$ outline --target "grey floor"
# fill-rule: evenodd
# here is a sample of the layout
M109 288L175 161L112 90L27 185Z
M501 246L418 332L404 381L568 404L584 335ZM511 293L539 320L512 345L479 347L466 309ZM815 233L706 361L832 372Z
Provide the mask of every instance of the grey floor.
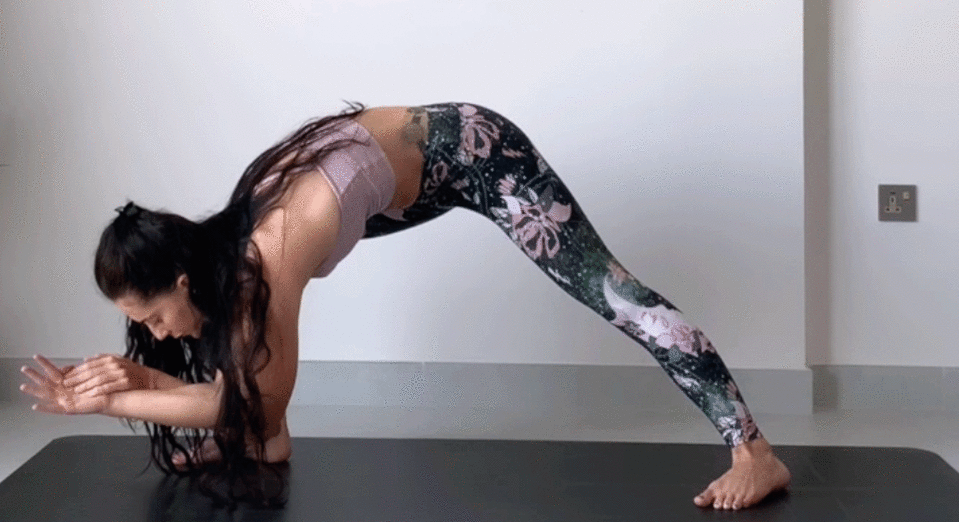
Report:
M719 435L701 415L656 412L630 418L620 417L609 411L594 413L595 418L584 417L559 419L537 414L482 410L407 409L402 407L322 406L291 406L288 412L288 423L293 437L433 438L469 439L573 440L591 441L721 443ZM819 411L811 415L755 415L760 428L772 444L912 447L936 452L954 468L959 469L959 413L862 410L850 411ZM101 416L60 416L34 412L26 403L0 401L0 440L4 449L0 454L0 480L4 479L53 439L63 436L83 434L130 435L134 433L117 419ZM146 434L142 429L135 435Z

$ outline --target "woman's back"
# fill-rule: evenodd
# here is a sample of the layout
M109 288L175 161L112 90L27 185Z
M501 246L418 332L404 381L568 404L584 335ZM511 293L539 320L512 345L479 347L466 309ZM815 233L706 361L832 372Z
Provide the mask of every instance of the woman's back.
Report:
M301 244L289 246L288 255L305 256L312 260L313 271L311 277L326 276L362 236L362 226L368 216L356 215L366 210L369 205L365 201L361 204L343 199L350 198L363 198L364 194L356 194L356 186L369 191L390 189L394 193L385 195L377 210L385 204L385 211L401 209L410 205L418 197L424 159L418 144L421 139L425 140L427 130L423 121L420 125L414 123L415 114L406 107L367 108L354 119L362 128L347 132L348 136L356 136L362 139L368 136L376 141L370 145L350 144L354 149L335 152L326 161L325 172L299 177L285 190L276 208L269 212L254 231L252 236L253 242L262 249L261 242L267 237L278 238L293 227L313 230L311 245ZM367 175L370 179L353 184L355 172L339 172L354 169L358 159L364 163L374 163ZM376 155L385 156L382 165L374 165ZM326 263L332 254L335 258L332 263Z

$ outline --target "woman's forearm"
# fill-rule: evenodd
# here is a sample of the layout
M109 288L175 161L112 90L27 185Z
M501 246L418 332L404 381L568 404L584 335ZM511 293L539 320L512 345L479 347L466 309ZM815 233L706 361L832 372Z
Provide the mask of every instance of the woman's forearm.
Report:
M201 429L214 429L220 412L220 402L214 383L200 383L198 384L189 384L166 390L133 390L111 393L110 405L101 413L108 416L140 420L168 426Z
M187 385L188 383L182 380L155 368L151 368L149 369L151 376L151 389L156 390L167 390L176 388Z

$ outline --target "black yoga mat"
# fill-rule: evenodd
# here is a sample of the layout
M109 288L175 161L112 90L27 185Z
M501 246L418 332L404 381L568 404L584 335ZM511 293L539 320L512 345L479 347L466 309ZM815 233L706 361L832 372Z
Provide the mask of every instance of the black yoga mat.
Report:
M290 483L286 508L274 510L241 507L231 514L200 494L189 478L166 477L153 466L141 476L149 454L148 438L141 436L71 436L54 440L0 484L0 520L56 522L239 520L252 521L487 521L658 521L737 520L760 521L959 521L959 474L934 452L907 448L828 446L776 446L777 453L794 474L790 490L772 496L754 507L736 512L697 508L691 499L729 467L729 450L721 445L604 442L431 439L293 438L294 454L284 471Z

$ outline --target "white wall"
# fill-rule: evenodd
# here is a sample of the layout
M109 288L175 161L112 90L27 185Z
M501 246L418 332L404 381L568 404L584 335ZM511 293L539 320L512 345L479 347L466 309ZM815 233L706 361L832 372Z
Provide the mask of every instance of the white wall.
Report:
M959 143L959 1L919 2L872 2L845 0L832 2L826 19L831 39L828 56L828 99L819 94L808 102L817 105L816 117L827 125L828 142L819 148L827 155L819 175L828 181L814 191L825 196L823 204L810 205L811 220L824 213L828 236L822 243L826 253L810 252L821 257L826 267L813 283L824 292L807 296L811 303L820 302L829 311L809 325L818 341L810 345L809 362L815 364L959 367L959 348L954 331L959 309ZM916 184L918 188L918 221L914 223L879 222L877 207L878 184Z
M0 220L0 349L7 358L39 353L60 358L121 350L120 313L96 293L91 258L101 229L126 198L198 218L222 207L243 168L261 151L308 118L342 109L342 98L379 106L467 100L496 109L524 128L566 182L614 254L641 280L670 299L707 332L731 368L804 368L803 282L802 2L611 1L589 4L578 1L336 1L2 2L0 25L0 164ZM636 344L556 288L495 226L478 216L461 209L414 230L360 244L329 278L310 283L301 313L301 360L468 361L534 363L655 364ZM923 220L936 208L931 184L924 183Z

